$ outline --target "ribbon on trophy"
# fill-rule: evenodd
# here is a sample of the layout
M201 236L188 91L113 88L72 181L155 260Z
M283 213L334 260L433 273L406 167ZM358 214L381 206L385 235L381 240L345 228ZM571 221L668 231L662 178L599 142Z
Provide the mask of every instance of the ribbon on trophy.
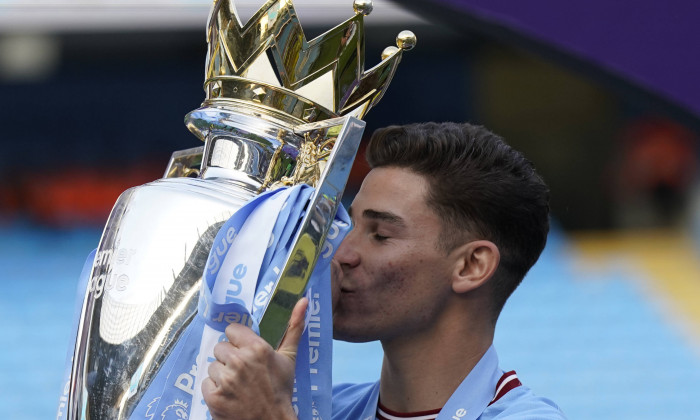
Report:
M155 377L129 419L211 419L202 397L201 384L206 376L208 366L213 360L213 348L218 342L226 339L224 331L228 324L234 322L249 326L256 331L267 303L276 284L314 189L302 183L294 187L269 191L254 198L236 212L221 228L216 237L206 265L199 299L198 312ZM332 319L330 273L330 262L335 250L350 228L349 217L341 205L326 240L326 244L310 279L307 294L309 301L305 323L305 329L300 342L296 365L293 405L299 419L331 418L330 390L331 385ZM90 267L94 252L85 264ZM66 378L70 373L70 363L67 364ZM58 419L63 418L59 407Z

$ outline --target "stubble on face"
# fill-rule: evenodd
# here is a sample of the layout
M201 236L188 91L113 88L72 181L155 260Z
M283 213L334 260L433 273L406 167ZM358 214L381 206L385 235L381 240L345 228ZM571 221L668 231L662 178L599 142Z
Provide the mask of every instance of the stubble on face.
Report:
M356 342L378 340L389 340L430 327L448 293L448 283L439 281L447 274L444 253L436 245L441 226L440 220L426 204L427 183L424 178L409 170L398 168L378 168L369 173L351 208L355 227L338 250L335 258L339 264L336 273L339 290L334 319L335 338Z

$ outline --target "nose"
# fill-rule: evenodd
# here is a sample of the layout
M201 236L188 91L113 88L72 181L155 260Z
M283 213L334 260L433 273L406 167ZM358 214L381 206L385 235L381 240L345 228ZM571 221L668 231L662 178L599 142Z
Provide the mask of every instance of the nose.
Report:
M343 269L356 267L360 262L360 253L358 252L357 239L358 235L356 230L352 229L343 240L337 249L334 258L341 266Z

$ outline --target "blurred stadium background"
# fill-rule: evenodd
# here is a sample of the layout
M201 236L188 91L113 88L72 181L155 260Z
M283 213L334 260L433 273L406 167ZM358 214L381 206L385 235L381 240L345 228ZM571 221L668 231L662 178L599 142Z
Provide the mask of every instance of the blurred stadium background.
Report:
M551 187L554 227L544 256L512 298L500 321L497 342L503 368L516 369L523 382L559 403L571 419L695 419L700 410L700 187L698 170L700 121L697 108L575 56L520 36L513 28L490 24L477 16L439 14L441 1L427 2L438 18L425 9L426 2L409 1L410 10L384 0L374 0L375 10L367 19L366 68L373 66L401 29L412 29L418 36L418 46L405 57L383 101L367 115L367 135L382 125L430 120L468 121L489 126L532 159ZM206 52L204 31L210 0L84 1L0 1L0 285L4 291L0 296L0 411L9 419L44 419L54 417L71 322L77 278L85 257L97 244L111 206L122 191L160 177L173 151L197 146L199 141L184 128L183 116L200 105ZM336 345L336 381L373 380L382 357L378 345ZM351 2L343 0L297 0L295 4L309 39L352 14ZM659 27L645 28L655 34L676 30L684 9L680 7L670 19L657 19ZM353 171L348 197L357 189L366 169L360 158ZM238 1L243 17L251 16L263 1ZM598 22L580 21L577 26L595 26L618 15L600 15ZM668 66L671 77L688 73L685 67ZM614 34L601 34L600 42L614 42ZM647 45L631 43L625 47L644 51ZM553 11L536 2L543 16Z

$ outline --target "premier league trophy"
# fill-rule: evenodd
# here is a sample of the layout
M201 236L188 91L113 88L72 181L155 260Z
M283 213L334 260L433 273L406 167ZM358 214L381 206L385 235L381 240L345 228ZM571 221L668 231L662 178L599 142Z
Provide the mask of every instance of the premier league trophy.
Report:
M241 24L231 0L215 0L207 28L208 50L204 88L207 96L201 107L186 115L186 127L204 142L204 146L174 153L162 179L125 191L116 202L105 228L89 272L68 379L57 415L61 418L101 420L130 418L197 312L204 270L221 227L246 203L263 192L302 183L315 187L290 251L259 324L260 334L273 346L280 344L294 303L302 296L335 216L364 127L361 117L382 98L404 51L415 46L415 36L406 30L397 36L397 47L386 48L378 65L364 71L364 36L363 17L372 11L371 0L354 0L355 16L313 40L307 42L290 0L269 0L245 25ZM170 411L172 418L187 418L185 411L177 411L177 400ZM155 416L146 414L145 418L166 418L166 410Z

